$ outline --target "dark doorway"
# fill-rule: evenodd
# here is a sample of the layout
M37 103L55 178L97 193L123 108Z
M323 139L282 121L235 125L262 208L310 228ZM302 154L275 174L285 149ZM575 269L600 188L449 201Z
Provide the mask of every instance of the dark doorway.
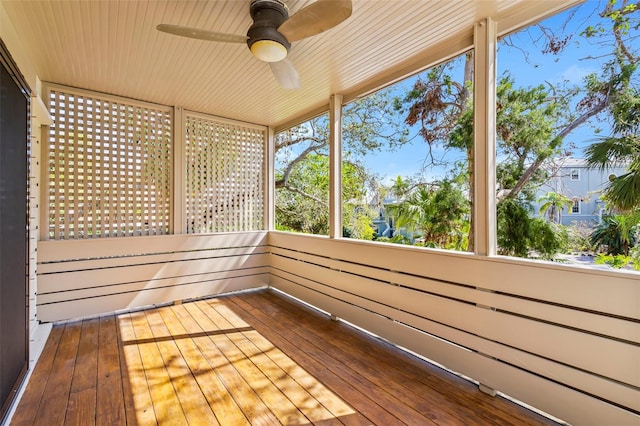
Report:
M28 258L28 189L29 115L29 89L10 56L4 44L0 40L0 406L0 423L5 416L28 369Z

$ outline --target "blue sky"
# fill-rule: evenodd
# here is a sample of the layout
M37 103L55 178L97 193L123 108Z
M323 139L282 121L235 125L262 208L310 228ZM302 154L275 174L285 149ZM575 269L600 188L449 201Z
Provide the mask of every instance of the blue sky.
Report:
M600 56L601 52L598 46L589 42L579 35L586 25L592 24L601 19L593 11L602 9L604 2L591 0L578 7L564 12L542 22L544 26L558 30L572 16L566 29L566 34L573 34L561 56L555 56L542 53L532 46L532 38L536 38L537 28L510 35L510 40L523 50L500 43L498 55L498 79L506 69L514 76L518 85L525 86L534 86L540 84L556 85L565 80L574 83L579 83L585 76L598 70L600 65L607 58L593 59L584 59L590 56ZM426 143L419 137L415 137L412 142L393 152L384 152L365 158L366 164L387 182L399 175L404 177L413 176L421 170L427 152ZM573 151L573 157L582 157L582 148L594 139L594 130L584 126L578 130L573 132L564 142L574 142L579 148ZM451 162L465 157L461 152L453 151L446 153L437 149L433 151L438 156L446 155L446 159ZM431 177L442 176L446 171L443 167L426 172ZM528 52L527 59L521 50ZM415 135L417 129L411 129ZM410 86L410 81L403 84Z

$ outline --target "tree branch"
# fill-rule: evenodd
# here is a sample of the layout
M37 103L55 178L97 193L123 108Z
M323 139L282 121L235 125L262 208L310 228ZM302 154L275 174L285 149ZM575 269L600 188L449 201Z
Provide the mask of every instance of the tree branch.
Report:
M307 136L299 138L287 138L284 142L275 144L275 149L276 153L280 149L296 145L304 141L310 141L314 144L319 144L323 141L319 138Z
M297 187L286 184L281 187L298 194L304 197L312 200L326 207L328 207L328 202L325 200L323 200L305 192L298 188Z
M607 94L603 100L595 106L577 118L562 129L552 140L560 142L574 130L585 122L590 118L596 115L605 109L610 104L610 96ZM516 184L504 198L513 198L517 196L538 169L549 156L551 153L547 151L543 154L539 155L536 159L525 171Z
M304 160L311 153L322 147L322 144L312 144L304 150L293 160L288 164L283 175L283 177L275 182L275 187L278 188L286 187L289 177L295 165Z

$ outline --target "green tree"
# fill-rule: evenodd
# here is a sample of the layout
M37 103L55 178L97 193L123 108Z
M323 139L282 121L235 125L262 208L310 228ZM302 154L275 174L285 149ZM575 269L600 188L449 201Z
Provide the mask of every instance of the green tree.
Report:
M638 57L629 47L629 41L638 37L637 4L627 1L609 0L601 10L598 24L588 28L581 34L587 43L597 38L603 47L607 42L613 59L600 74L590 75L578 84L565 83L553 85L548 82L537 86L525 87L518 85L513 77L507 74L500 78L497 89L497 108L496 127L499 162L497 169L498 209L504 220L498 223L499 242L514 241L519 230L508 226L508 217L518 217L527 211L540 183L549 178L548 167L553 157L566 153L565 139L580 127L595 125L596 121L624 115L625 119L615 121L638 126L638 92L627 90ZM471 65L472 53L464 56L464 78L455 80L450 71L455 67L450 63L437 67L427 73L397 105L406 111L406 123L420 126L420 134L430 147L438 143L445 148L463 150L467 155L470 194L473 194L473 165L472 138L473 108L469 94L473 79ZM575 34L563 34L540 25L532 27L530 40L551 58L562 54ZM634 137L637 165L631 168L639 173L619 178L613 185L624 186L628 193L634 191L640 194L640 159L637 137ZM593 8L591 16L597 16L602 3L588 2L583 6ZM526 251L506 248L502 251L526 255ZM521 226L538 227L537 222L525 221ZM514 45L508 36L501 43ZM520 49L526 54L528 46ZM586 57L585 61L600 58ZM472 221L470 236L474 233ZM473 248L472 238L468 247Z
M596 249L604 247L607 255L621 255L628 256L631 248L636 245L638 234L638 225L640 222L640 214L636 213L632 214L617 214L604 216L601 223L597 225L590 236L590 242Z
M317 154L309 154L303 160L296 162L289 172L290 189L276 192L276 203L277 229L284 230L325 235L329 233L328 200L329 189L328 162L328 157ZM372 239L373 234L371 214L368 209L360 207L361 201L364 196L365 181L368 176L359 167L351 163L343 162L342 166L343 182L343 194L345 201L343 208L345 214L344 225L353 229L349 231L354 238Z
M350 225L347 229L348 236L352 238L363 240L373 240L375 236L375 231L373 228L373 221L370 215L363 212L359 212L354 215L353 219Z
M280 229L322 234L328 234L328 181L329 121L326 114L278 133L275 139L276 169L276 226ZM359 161L364 154L385 148L393 149L407 142L408 129L398 124L400 120L394 119L393 98L389 91L382 91L351 103L343 108L343 209L345 226L362 228L362 236L369 237L369 231L362 225L367 222L364 217L356 220L353 212L357 211L368 216L373 215L364 207L365 191L373 192L380 187L375 178ZM364 209L357 210L354 206L359 203Z
M555 137L554 132L560 112L560 102L551 100L547 88L543 85L528 88L516 87L514 79L507 75L500 79L498 87L497 130L499 151L503 160L497 170L498 188L503 197L516 199L524 191L529 199L533 196L533 189L528 189L527 184L537 183L542 181L546 175L537 168L530 168L531 163L541 163L558 150L562 138ZM464 88L470 87L471 82L453 84L446 70L448 65L442 65L438 71L427 73L428 83L419 80L402 102L409 103L406 123L411 124L421 123L420 133L428 144L442 143L447 149L463 149L467 156L467 168L466 172L469 194L473 194L473 110L469 98L462 95ZM469 227L469 250L473 249L473 221ZM508 202L507 208L514 205ZM468 55L466 61L471 59Z
M405 178L401 176L397 176L393 181L390 189L393 194L398 198L402 198L409 190L411 185L410 181Z
M398 97L395 108L405 114L405 123L410 126L419 126L419 134L427 144L431 163L438 164L432 154L432 149L437 146L443 145L447 150L452 149L462 150L466 155L465 172L469 189L468 193L469 203L473 206L474 182L473 143L473 113L472 96L473 74L473 53L470 52L444 64L439 65L431 69L417 79L412 88L403 96ZM469 220L467 250L473 251L474 245L473 237L474 219L470 215ZM463 62L463 73L457 81L453 76L453 71L459 67Z
M564 103L552 97L548 87L541 85L530 87L518 87L514 78L507 74L500 79L497 90L497 133L498 153L501 159L497 172L497 187L506 197L515 199L524 193L525 199L531 199L539 183L549 177L539 169L543 162L558 153L564 136L556 134L557 125L561 120Z
M538 218L532 217L524 201L509 197L503 200L497 206L498 229L503 230L498 235L498 254L521 257L539 256L550 260L563 248L567 238L558 226Z
M538 202L542 203L539 209L540 215L546 215L550 221L557 223L561 223L562 215L562 211L565 207L570 208L573 204L573 200L566 196L557 192L549 191L543 197L538 198Z
M316 234L328 234L329 219L328 214L328 200L329 180L327 172L328 168L327 157L317 154L308 154L304 158L291 165L286 169L288 186L286 191L276 191L276 224L278 229ZM275 178L282 179L281 175Z
M469 243L466 239L466 228L469 212L469 204L461 190L447 179L438 184L417 186L400 202L387 206L388 214L393 217L397 228L403 228L412 233L416 233L426 242L442 248L454 248L465 251L464 243Z
M612 136L602 138L588 147L585 151L588 165L592 168L606 170L609 166L626 165L627 169L626 173L613 177L607 185L604 191L604 197L614 208L624 211L629 211L640 206L640 91L635 87L629 87L620 88L620 92L616 94L611 106L614 123ZM634 63L633 68L637 68Z
M611 58L599 75L593 74L588 78L588 86L603 99L607 106L612 132L587 148L585 152L590 167L604 170L610 165L622 164L627 166L627 172L611 180L605 189L604 196L612 206L620 210L629 211L640 206L640 82L638 68L640 57L640 47L637 42L640 37L640 5L626 0L621 1L609 0L601 14L604 19L596 25L588 27L584 33L586 37L599 43L603 43L613 37Z

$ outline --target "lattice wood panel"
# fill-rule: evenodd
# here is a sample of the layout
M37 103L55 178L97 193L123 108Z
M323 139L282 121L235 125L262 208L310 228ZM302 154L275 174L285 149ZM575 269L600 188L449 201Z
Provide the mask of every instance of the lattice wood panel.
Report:
M264 199L264 158L266 132L264 128L251 127L203 116L186 114L185 121L186 193L186 216L188 233L224 232L233 231L249 231L263 229Z
M55 123L51 126L47 157L49 172L48 190L49 220L49 239L63 239L165 234L169 232L170 203L172 120L171 110L120 101L59 90L50 90L50 112Z

